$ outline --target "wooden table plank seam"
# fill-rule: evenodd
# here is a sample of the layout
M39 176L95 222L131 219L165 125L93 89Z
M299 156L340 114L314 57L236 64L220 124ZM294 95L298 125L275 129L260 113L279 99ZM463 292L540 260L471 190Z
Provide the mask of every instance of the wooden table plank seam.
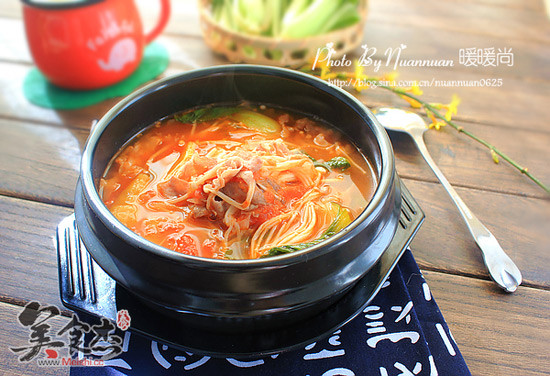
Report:
M548 195L541 190L540 194L525 193L515 192L508 192L496 189L485 187L481 187L469 184L463 183L452 183L453 187L457 187L462 188L469 189L481 192L489 192L497 194L504 195L529 198L546 201L549 199ZM411 180L439 185L440 183L436 177L432 178L420 178L416 176L408 174L405 172L398 172L400 177L403 179ZM529 180L528 180L524 183L529 184L536 184ZM518 174L522 174L519 171Z
M474 127L478 125L494 127L497 130L502 128L517 131L519 128L508 125L502 125L497 122L492 122L484 120L480 120L463 113L462 115L460 112L460 105L458 108L459 113L453 116L452 120L459 125L463 125ZM418 114L428 122L429 120L423 110L416 109L404 103L392 105L392 107L398 108ZM379 107L388 107L388 103L380 102L364 103L371 98L360 95L357 98L360 100L368 107L372 110ZM532 134L540 134L545 135L550 134L550 130L543 128L527 128L520 131ZM466 138L467 137L456 132L457 137ZM439 132L436 130L432 129L432 132Z
M22 116L16 116L12 115L0 114L0 120L6 120L28 124L33 124L41 126L48 126L55 127L59 129L71 129L85 131L89 131L92 120L89 124L83 125L85 124L69 123L63 123L55 122L51 121L39 120L35 118L29 118ZM28 104L33 107L39 107L30 103ZM118 97L117 97L119 101L123 97ZM59 110L64 111L70 112L70 110ZM98 120L102 115L102 113L100 117L98 114Z
M427 271L456 276L477 280L481 280L493 283L488 273L483 275L482 274L478 274L463 272L431 267L426 265L422 265L422 261L417 261L420 268L421 272ZM519 288L524 289L531 289L539 291L550 291L550 286L546 286L538 284L531 283L523 281ZM494 287L495 291L503 295L507 294L503 291L499 290L499 289L496 285L492 287ZM412 248L413 255L415 250L416 249Z
M545 44L549 42L548 39L536 37L536 36L528 39L520 37L515 38L498 34L486 32L482 30L474 30L470 29L460 28L460 32L464 34L481 37L489 37L496 41L513 42L513 41L517 42L533 44L533 45L540 44ZM403 26L407 26L414 27L415 29L419 29L430 30L437 29L439 28L432 25L419 23L407 22L402 22L398 25ZM371 23L380 24L395 25L395 20L392 18L380 18L375 20L370 20ZM448 29L448 31L457 31L458 27L455 29Z

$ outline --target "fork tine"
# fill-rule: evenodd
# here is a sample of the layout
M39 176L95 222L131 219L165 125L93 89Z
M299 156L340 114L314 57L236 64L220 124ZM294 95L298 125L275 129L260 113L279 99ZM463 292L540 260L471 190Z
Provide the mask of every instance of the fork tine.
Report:
M67 284L69 295L74 296L75 294L75 288L74 284L75 284L73 276L73 271L71 259L71 241L72 237L71 231L69 227L66 227L63 232L64 236L65 255L65 259L67 270L68 284Z
M75 215L72 214L61 221L57 229L57 241L58 267L61 299L64 305L68 308L115 320L116 316L115 291L116 283L97 265L80 237L80 234L76 226Z
M81 241L76 230L73 230L73 234L74 248L75 252L73 252L75 257L76 275L76 279L78 287L78 291L80 299L83 300L86 298L86 292L84 284L84 276L82 260L82 252ZM76 225L74 228L76 229Z
M403 204L404 202L406 205L406 206L413 215L416 215L417 213L417 211L416 211L411 203L405 195L402 196L403 200Z
M91 256L90 255L86 250L83 244L81 244L81 249L83 249L85 256L86 260L87 272L86 274L88 283L88 290L91 303L94 304L96 303L96 297L95 282L93 269Z
M71 271L70 272L71 279L75 279L77 281L78 289L78 295L81 300L87 300L94 305L97 301L92 260L83 243L79 235L77 227L73 226L71 230L72 234L72 239L74 246L73 250L75 266L75 270ZM74 281L70 283L74 285Z

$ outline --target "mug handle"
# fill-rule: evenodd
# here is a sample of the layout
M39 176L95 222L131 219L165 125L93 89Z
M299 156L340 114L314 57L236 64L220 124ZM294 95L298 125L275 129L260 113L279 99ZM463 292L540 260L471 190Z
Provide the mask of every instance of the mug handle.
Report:
M171 7L170 0L161 0L161 7L160 12L159 19L155 27L148 33L144 35L146 45L153 41L163 30L167 24L170 15Z

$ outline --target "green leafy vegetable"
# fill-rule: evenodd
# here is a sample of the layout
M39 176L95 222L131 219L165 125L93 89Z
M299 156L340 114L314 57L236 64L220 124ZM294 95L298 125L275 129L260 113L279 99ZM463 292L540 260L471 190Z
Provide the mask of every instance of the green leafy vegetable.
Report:
M333 235L322 235L321 237L310 242L293 245L287 245L275 247L271 248L263 257L269 257L284 254L290 253L307 248L319 243Z
M343 171L350 167L351 165L348 159L344 157L335 157L325 163L332 169L339 169Z
M263 257L268 257L290 253L304 249L305 249L321 242L329 238L347 226L352 220L350 212L339 205L335 203L330 203L332 211L336 212L336 217L321 237L309 242L292 245L286 245L274 247L268 250Z
M328 235L331 236L335 234L340 231L348 225L352 220L349 210L343 208L339 205L331 202L331 207L333 212L336 212L336 217L331 224L326 230L324 235Z
M329 171L333 169L339 169L343 171L352 166L351 165L348 159L344 157L335 157L327 162L321 162L317 160L306 152L302 150L299 152L306 156L313 161L315 167L322 167Z
M340 5L340 1L334 0L314 0L311 4L300 13L288 20L283 19L281 34L283 37L292 38L301 38L321 34L325 32L324 27L331 17L337 10Z
M174 119L182 123L196 123L206 111L206 109L199 109L186 113L182 114L178 114L174 116Z
M211 0L211 12L214 20L222 26L235 31L253 35L293 38L301 38L325 33L350 26L360 21L359 6L360 0Z
M335 12L329 19L321 29L322 32L328 32L334 30L345 28L359 22L361 17L357 11L357 4L346 3Z
M228 248L228 249L225 250L224 254L224 258L227 259L235 259L233 254L233 250Z
M238 108L230 107L212 107L210 108L202 108L185 113L175 115L174 119L180 122L188 124L193 124L213 120L220 117L229 116L240 110Z
M348 159L344 157L335 157L330 160L326 162L320 162L310 157L313 161L315 167L322 167L328 170L329 171L335 169L339 169L342 171L344 171L351 166L351 165Z
M247 128L254 129L266 133L275 133L281 131L281 125L275 120L267 116L260 113L235 107L212 107L208 108L201 108L186 113L174 115L174 119L185 124L193 124L213 120L222 117L228 117L233 120L240 123Z
M255 129L262 132L269 133L275 133L281 131L281 126L278 122L271 118L267 116L257 112L246 110L239 110L239 111L231 115L231 119L241 122L245 126L249 128Z
M306 152L302 150L298 151L302 154L303 154L308 157L308 158L314 162L317 162L317 160L309 154Z

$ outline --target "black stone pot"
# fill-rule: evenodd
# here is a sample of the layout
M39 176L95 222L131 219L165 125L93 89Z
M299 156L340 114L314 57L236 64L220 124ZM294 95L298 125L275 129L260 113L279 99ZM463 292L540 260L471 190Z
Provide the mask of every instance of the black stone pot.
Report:
M314 315L336 301L370 270L389 245L396 230L400 211L401 195L391 144L385 131L370 111L351 95L311 76L287 69L246 65L230 65L196 70L160 80L134 93L112 108L97 124L91 133L82 156L81 173L75 201L77 226L86 247L94 259L117 283L148 304L200 326L223 331L243 331L282 326ZM376 191L369 205L347 228L329 239L310 248L290 254L270 258L250 260L217 260L184 255L153 244L129 230L112 215L98 196L98 182L111 158L127 140L151 123L181 110L209 104L234 103L244 101L277 106L317 116L336 127L346 134L372 163L378 179Z

